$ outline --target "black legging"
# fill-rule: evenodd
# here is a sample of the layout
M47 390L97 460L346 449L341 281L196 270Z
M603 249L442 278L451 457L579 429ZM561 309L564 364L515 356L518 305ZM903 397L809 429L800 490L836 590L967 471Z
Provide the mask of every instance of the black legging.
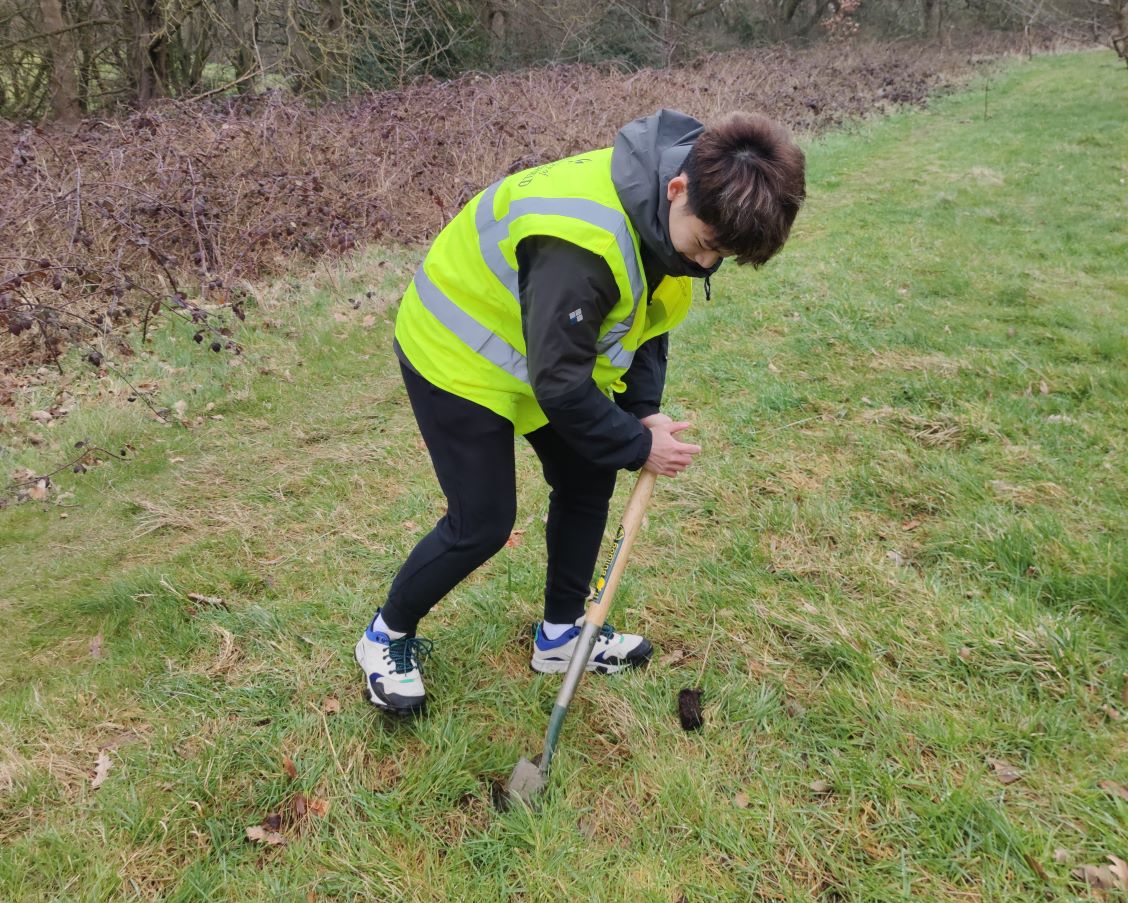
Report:
M516 515L514 424L485 407L447 392L400 364L409 399L449 509L411 553L393 581L381 613L391 629L414 634L419 621L456 585L503 547L511 533ZM544 618L552 623L574 622L582 614L604 530L617 472L596 467L569 446L549 424L526 436L541 461L544 476L551 488L546 534L547 555Z

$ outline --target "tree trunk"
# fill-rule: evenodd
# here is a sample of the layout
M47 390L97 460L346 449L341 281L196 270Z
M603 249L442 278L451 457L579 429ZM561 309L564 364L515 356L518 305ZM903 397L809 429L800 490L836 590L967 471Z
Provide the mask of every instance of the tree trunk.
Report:
M258 65L258 26L259 12L257 0L232 0L233 31L238 42L232 54L232 62L235 72L235 79L241 79L254 71ZM239 93L247 93L253 90L256 79L248 79L239 83L238 87Z
M930 39L939 39L943 15L943 0L922 0L922 25L925 36Z
M47 39L50 50L52 72L50 83L50 116L57 121L72 125L81 118L82 113L79 96L76 47L73 32L51 34ZM50 32L60 32L67 26L62 9L61 0L39 0L44 31Z
M138 6L139 26L137 30L137 44L135 66L138 105L143 107L154 99L167 94L168 80L168 37L163 32L164 27L163 16L159 0L140 0Z

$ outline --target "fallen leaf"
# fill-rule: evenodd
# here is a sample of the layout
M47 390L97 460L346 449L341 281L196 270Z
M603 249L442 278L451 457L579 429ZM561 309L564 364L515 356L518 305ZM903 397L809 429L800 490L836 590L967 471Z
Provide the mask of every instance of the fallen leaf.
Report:
M328 813L329 807L328 801L316 797L308 798L308 808L311 813L316 816L323 817Z
M684 650L680 649L676 649L671 652L661 657L658 662L659 666L664 667L668 667L678 663L685 658L686 654Z
M742 809L748 808L750 801L749 796L743 792L739 792L734 796L732 801L735 806Z
M817 794L823 795L831 793L833 789L832 784L825 780L821 780L812 781L808 786L811 791Z
M12 483L24 483L36 480L37 476L36 472L27 468L19 468L12 473L11 478Z
M276 831L280 829L281 825L281 813L269 813L263 820L261 824L267 831Z
M1107 704L1101 707L1110 720L1117 721L1121 720L1122 716L1118 709L1111 705Z
M1063 864L1069 860L1071 854L1066 849L1058 847L1054 850L1053 857L1054 863Z
M283 768L288 777L292 780L297 780L298 774L295 764L288 755L284 755L283 760Z
M178 419L184 419L187 409L187 402L184 400L179 400L173 404L173 410Z
M90 656L96 659L102 657L102 648L103 636L99 633L90 641Z
M906 562L904 556L899 552L895 550L889 550L886 554L886 558L895 565L900 566L904 566Z
M94 776L92 780L91 788L95 790L99 789L107 778L111 767L111 761L106 749L101 749L97 758Z
M413 533L417 532L420 529L417 523L411 520L407 520L402 523L402 527L406 532Z
M335 696L330 696L325 699L322 705L322 709L325 714L336 714L340 712L340 702Z
M173 457L169 459L169 463L172 464L183 463L185 459L182 457Z
M1050 388L1047 382L1044 379L1040 381L1039 388L1041 395L1046 395L1050 394Z
M525 531L523 530L513 530L506 542L505 547L514 548L521 546L521 541Z
M912 531L920 527L923 523L921 519L917 518L914 518L902 523L902 529L906 531Z
M1128 787L1116 783L1110 780L1101 780L1098 785L1100 788L1113 797L1118 797L1128 803Z
M1012 783L1022 778L1022 772L1004 760L992 758L988 758L987 763L992 769L996 778L1005 785Z
M1049 876L1040 862L1027 852L1023 852L1023 856L1028 865L1042 881L1048 882L1050 880Z
M375 325L376 321L376 317L370 314L365 316L362 321L362 326L365 328L370 328Z
M303 793L299 792L294 795L292 802L295 821L299 821L305 818L308 809L306 796Z
M970 648L966 646L962 646L958 651L958 655L962 660L966 661L970 660L972 654Z
M41 410L30 412L29 418L43 424L50 422L53 418L51 414L47 411Z
M261 826L248 826L246 830L247 839L252 842L270 845L282 845L286 843L285 839L281 834L276 831L270 831Z
M28 496L35 501L43 501L47 500L49 494L48 485L48 481L45 477L38 480L34 486L28 490Z
M1071 871L1071 875L1086 882L1092 887L1103 890L1110 890L1119 889L1128 890L1128 864L1114 856L1108 856L1113 865L1109 866L1086 865Z

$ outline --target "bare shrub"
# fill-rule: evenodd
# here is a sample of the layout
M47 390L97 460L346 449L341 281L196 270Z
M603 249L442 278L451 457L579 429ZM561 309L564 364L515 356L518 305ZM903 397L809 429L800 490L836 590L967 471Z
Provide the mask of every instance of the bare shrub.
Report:
M33 352L42 360L56 359L70 341L92 342L88 360L99 367L109 342L128 354L121 327L140 323L143 339L150 319L162 311L183 318L205 348L233 350L230 315L243 318L249 282L370 241L423 242L435 234L479 189L508 172L611 143L621 124L664 106L679 108L708 121L735 109L764 112L806 135L894 104L917 103L970 68L968 52L913 45L846 45L804 51L782 47L702 58L682 68L624 73L575 64L487 77L473 74L448 82L431 81L318 108L276 96L201 104L161 102L124 119L83 121L77 129L0 127L0 316L4 367L16 365ZM1000 48L981 45L978 56Z

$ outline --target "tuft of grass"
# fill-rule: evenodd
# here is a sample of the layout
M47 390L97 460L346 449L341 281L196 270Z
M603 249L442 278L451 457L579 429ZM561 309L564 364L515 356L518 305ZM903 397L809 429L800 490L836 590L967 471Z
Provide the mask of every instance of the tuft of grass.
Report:
M363 702L350 646L410 547L441 513L441 501L391 356L391 310L372 304L353 311L347 297L393 297L408 279L419 250L377 247L308 279L263 286L240 334L241 363L199 352L188 331L166 322L128 364L132 382L152 381L155 406L185 405L184 425L160 426L106 380L75 380L75 409L52 427L8 427L4 463L42 470L83 439L132 453L82 474L58 474L54 499L0 511L0 896L6 899L754 900L827 901L1086 899L1070 870L1128 854L1128 804L1100 784L1128 785L1128 518L1123 399L1128 391L1124 203L1125 89L1107 52L1018 62L993 78L987 119L979 89L810 143L811 197L785 254L758 274L726 268L674 338L667 408L692 420L706 454L681 478L661 481L612 620L648 634L658 651L648 671L580 685L541 811L494 812L490 786L539 745L558 681L528 671L528 625L538 614L547 498L533 453L519 443L519 539L444 600L425 624L438 649L428 664L429 717L404 724L383 719ZM705 728L685 735L674 714L679 689L703 688ZM244 830L275 813L285 845L251 845ZM28 392L27 412L52 400L47 383ZM1003 761L1021 777L1004 785L988 760ZM100 756L111 766L98 790L91 785Z

